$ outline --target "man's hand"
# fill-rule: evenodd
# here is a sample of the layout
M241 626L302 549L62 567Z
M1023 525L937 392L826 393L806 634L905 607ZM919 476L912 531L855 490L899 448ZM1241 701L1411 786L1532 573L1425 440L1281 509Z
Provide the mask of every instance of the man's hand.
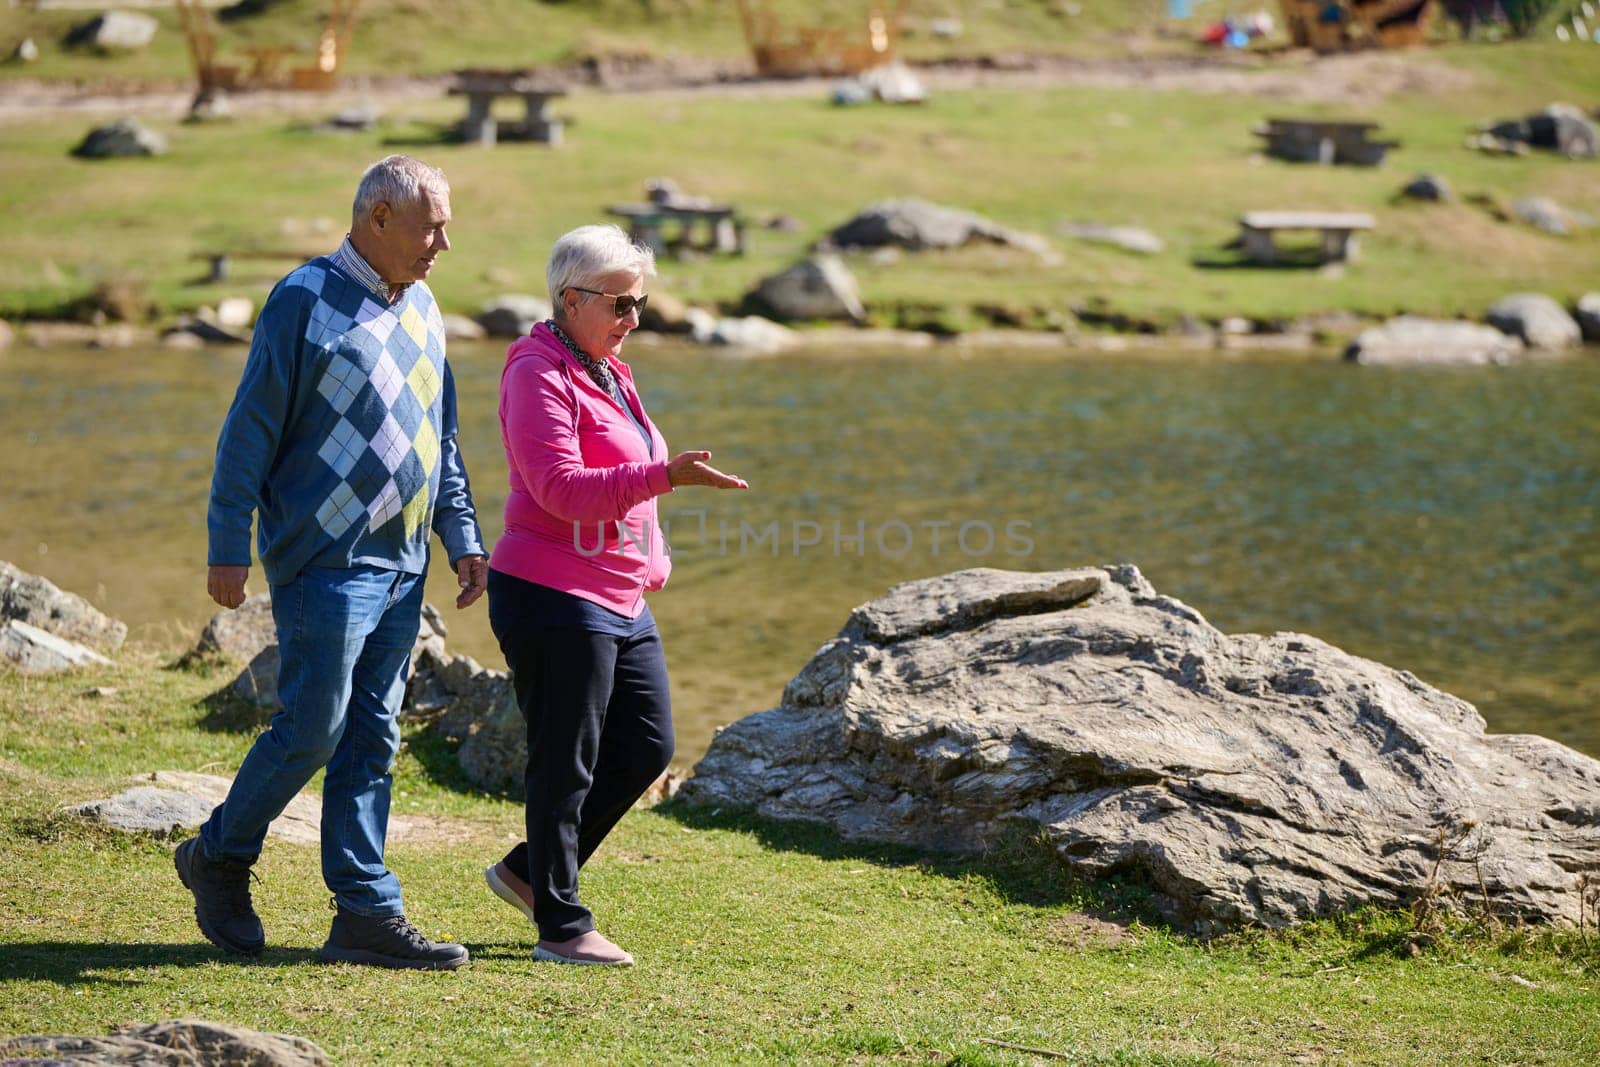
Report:
M478 600L485 591L487 579L487 559L480 555L462 556L456 563L458 582L461 591L456 601L456 608L464 609Z
M705 464L712 454L708 451L688 451L680 454L669 461L667 468L670 484L674 487L689 485L706 486L721 489L749 489L748 483L744 479L724 473Z
M233 609L239 607L245 599L245 585L249 570L248 566L209 566L207 578L207 592L214 601L225 608Z

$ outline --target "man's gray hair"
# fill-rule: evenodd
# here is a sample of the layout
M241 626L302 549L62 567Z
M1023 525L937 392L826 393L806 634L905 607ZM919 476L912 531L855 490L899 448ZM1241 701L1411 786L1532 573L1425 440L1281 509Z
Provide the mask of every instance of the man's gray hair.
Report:
M606 275L625 272L643 278L655 275L655 255L649 247L633 242L617 225L598 224L582 226L567 233L556 241L547 264L547 283L552 303L558 318L562 311L562 294L569 288L595 288L598 281Z
M366 218L378 203L385 202L396 208L406 207L420 202L425 188L444 194L449 193L449 184L442 170L409 156L396 154L375 162L363 174L353 203L352 218L356 221Z

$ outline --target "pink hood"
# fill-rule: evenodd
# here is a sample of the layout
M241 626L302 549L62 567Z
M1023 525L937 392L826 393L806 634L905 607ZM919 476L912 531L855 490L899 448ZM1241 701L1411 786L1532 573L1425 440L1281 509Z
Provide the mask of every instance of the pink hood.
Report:
M671 491L665 441L644 411L627 364L610 359L622 397L651 434L651 450L629 417L594 381L544 323L510 345L501 380L499 414L510 474L504 534L493 549L491 567L514 576L586 599L633 619L644 609L643 593L663 587L671 570L657 515L655 497Z

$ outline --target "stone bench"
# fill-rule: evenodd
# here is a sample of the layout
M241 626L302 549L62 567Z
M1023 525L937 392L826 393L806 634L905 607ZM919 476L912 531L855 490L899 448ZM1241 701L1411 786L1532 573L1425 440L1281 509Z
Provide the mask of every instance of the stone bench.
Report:
M1274 236L1280 231L1311 230L1320 233L1319 257L1321 262L1343 262L1356 260L1359 251L1357 233L1375 229L1375 221L1371 215L1360 213L1281 211L1248 212L1240 218L1240 242L1249 259L1259 264L1274 265L1284 258Z

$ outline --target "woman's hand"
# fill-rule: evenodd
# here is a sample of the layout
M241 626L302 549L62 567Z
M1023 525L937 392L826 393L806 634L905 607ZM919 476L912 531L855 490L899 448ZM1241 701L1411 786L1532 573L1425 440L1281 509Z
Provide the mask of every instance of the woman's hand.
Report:
M749 489L748 483L743 479L720 472L705 463L711 456L710 451L690 451L679 454L668 462L667 468L670 484L674 487L694 485L725 489Z

